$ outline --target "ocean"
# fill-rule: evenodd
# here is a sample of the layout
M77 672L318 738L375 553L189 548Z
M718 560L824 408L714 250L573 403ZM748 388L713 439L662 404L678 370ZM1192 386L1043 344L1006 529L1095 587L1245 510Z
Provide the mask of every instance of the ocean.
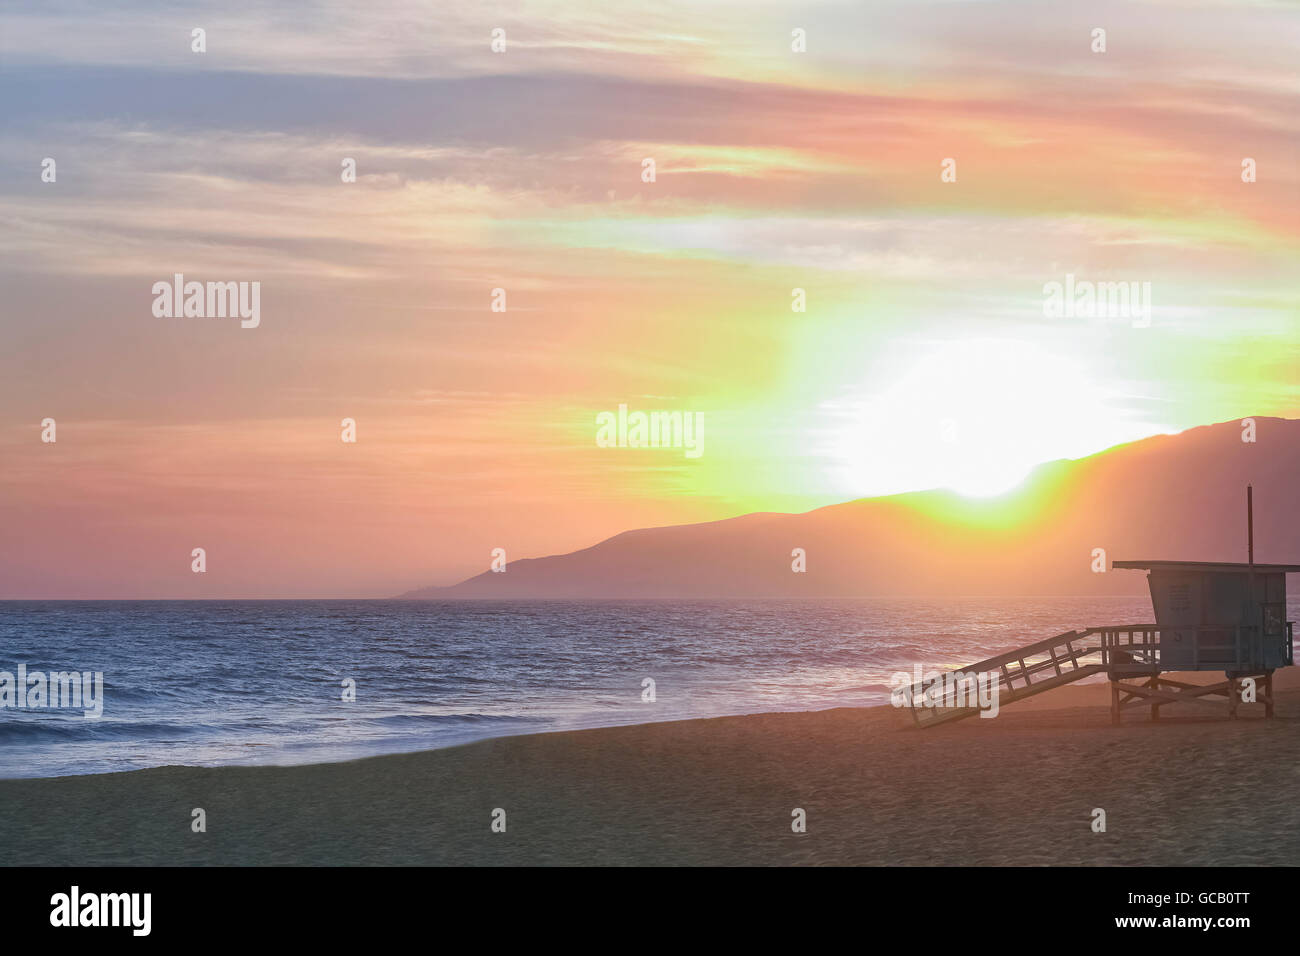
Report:
M167 765L302 764L452 746L488 737L699 717L887 703L893 672L965 664L1072 628L1148 621L1152 614L1146 596L1111 598L1031 598L552 602L242 601L0 602L0 672L103 672L103 714L95 719L71 709L0 709L0 777L40 777L120 771ZM646 678L654 681L654 702L643 701ZM355 701L344 700L346 681L355 682Z

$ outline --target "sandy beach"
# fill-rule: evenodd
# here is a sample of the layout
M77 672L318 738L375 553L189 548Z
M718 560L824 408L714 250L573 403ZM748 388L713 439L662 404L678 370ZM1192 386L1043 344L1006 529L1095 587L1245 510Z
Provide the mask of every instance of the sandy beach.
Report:
M1123 727L1110 726L1106 684L1065 688L1007 707L997 719L975 719L918 732L904 714L887 707L732 717L495 739L450 749L299 767L164 768L90 776L0 781L0 829L10 865L291 865L456 864L849 865L1215 865L1294 864L1300 853L1300 808L1292 797L1300 780L1300 674L1279 671L1277 717L1265 722L1260 704L1243 708L1239 720L1216 719L1182 704L1153 725L1143 710L1127 711ZM1107 813L1107 833L1091 831L1092 811L1099 806ZM791 832L792 809L807 811L807 833ZM191 810L206 810L207 833L191 832ZM491 832L495 808L506 810L506 833Z

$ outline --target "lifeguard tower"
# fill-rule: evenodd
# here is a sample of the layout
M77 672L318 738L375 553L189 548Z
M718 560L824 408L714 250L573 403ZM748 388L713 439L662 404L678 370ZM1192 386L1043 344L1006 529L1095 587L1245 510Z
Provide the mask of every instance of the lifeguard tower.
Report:
M1114 561L1112 569L1148 570L1148 583L1156 623L1088 628L1063 634L959 669L962 675L982 675L990 685L996 682L999 706L1095 675L1106 674L1110 681L1112 723L1119 724L1123 709L1150 703L1152 720L1159 720L1161 706L1184 702L1206 705L1235 718L1247 679L1254 680L1253 699L1264 704L1266 718L1274 715L1272 676L1276 668L1293 665L1293 622L1286 620L1286 573L1300 573L1300 565L1255 564L1253 544L1253 492L1247 488L1248 563L1228 563L1156 560ZM905 689L904 698L918 726L926 727L979 713L955 681L931 679ZM1197 685L1161 676L1170 671L1223 671L1226 681Z

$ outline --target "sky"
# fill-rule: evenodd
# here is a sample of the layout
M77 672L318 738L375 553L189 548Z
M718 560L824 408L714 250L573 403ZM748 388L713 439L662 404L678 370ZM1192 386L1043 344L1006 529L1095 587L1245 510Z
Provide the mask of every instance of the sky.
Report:
M497 547L513 559L575 550L629 528L718 519L753 511L798 511L859 497L943 486L977 497L1011 489L1034 464L1211 422L1300 412L1300 131L1300 6L1280 3L828 2L326 3L0 3L0 598L379 597L484 571ZM155 282L259 282L260 319L156 315ZM699 421L699 451L600 445L596 420L623 407ZM1130 300L1085 298L1053 311L1053 283L1073 291L1121 287ZM204 548L206 571L192 572L192 549Z

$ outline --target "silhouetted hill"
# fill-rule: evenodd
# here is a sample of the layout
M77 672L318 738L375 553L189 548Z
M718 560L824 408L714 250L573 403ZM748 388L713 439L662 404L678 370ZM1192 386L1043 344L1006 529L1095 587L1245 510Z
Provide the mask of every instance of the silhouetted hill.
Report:
M407 593L403 598L601 598L851 596L858 595L1101 594L1145 592L1145 574L1135 571L1092 572L1093 548L1105 548L1107 559L1246 560L1245 485L1254 484L1256 559L1261 562L1300 561L1300 508L1296 507L1300 462L1300 420L1257 418L1257 442L1243 443L1241 423L1234 421L1137 441L1083 459L1054 462L1038 467L1020 488L1000 498L971 499L941 490L851 501L800 514L756 513L714 522L628 531L574 553L510 562L505 574L487 571L451 587L433 587ZM793 548L806 550L807 573L791 571Z

